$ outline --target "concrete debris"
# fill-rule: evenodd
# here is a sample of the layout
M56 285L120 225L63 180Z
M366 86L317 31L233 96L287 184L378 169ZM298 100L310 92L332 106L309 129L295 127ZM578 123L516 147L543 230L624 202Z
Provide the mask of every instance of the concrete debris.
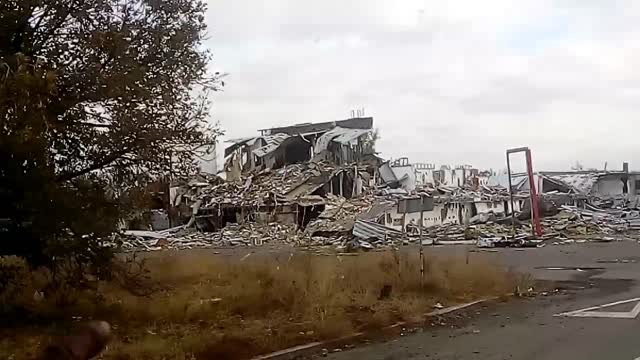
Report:
M351 232L356 221L356 217L370 210L376 201L372 196L364 196L354 199L347 199L343 197L329 194L326 198L326 204L323 212L319 214L318 219L311 220L304 231L312 236L317 235L339 234L341 233L346 234Z
M329 177L337 168L326 161L290 165L277 170L265 170L261 172L247 177L241 181L227 182L206 187L190 187L187 194L182 195L194 201L199 199L203 201L202 209L211 209L224 204L246 206L257 206L287 201L286 195L299 186L315 177Z
M635 211L607 210L599 209L595 210L580 209L576 207L566 206L561 206L562 211L558 215L551 217L543 218L542 223L547 232L543 237L548 239L549 238L601 238L606 237L603 235L620 234L626 234L629 230L633 230L628 219L634 217Z
M555 245L562 245L588 242L608 242L623 239L640 237L640 233L635 230L640 230L640 218L637 210L623 210L601 209L590 206L587 210L571 206L561 206L560 211L556 215L543 218L541 220L545 233L540 240L549 241ZM475 227L482 237L478 240L477 247L497 247L502 242L510 242L513 232L507 221L502 223L505 225L493 225L488 229L489 223L479 228ZM517 233L514 240L520 240L514 243L521 246L531 246L540 242L530 238L530 224L523 225L521 224L516 226ZM459 230L456 235L461 238L462 234ZM499 235L496 237L488 237L491 235ZM446 234L451 236L451 230Z
M172 232L128 231L124 233L124 238L122 242L122 248L126 251L153 251L173 249L178 250L201 248L246 246L244 247L261 246L267 244L278 244L301 245L302 237L293 226L274 223L261 225L252 223L242 225L232 224L217 232L200 232L193 230L185 230Z
M375 221L387 205L382 205L384 200L371 194L351 199L328 194L324 200L324 209L315 219L310 221L304 230L293 224L247 222L243 224L230 223L220 230L212 232L199 232L185 225L161 231L146 231L128 230L123 233L122 248L126 251L154 251L168 249L184 249L239 246L252 247L268 244L301 246L308 248L329 248L343 252L366 251L415 244L419 244L419 236L389 228ZM592 241L613 241L623 238L635 237L640 225L640 212L633 210L605 210L592 207L585 209L569 206L562 206L556 215L543 218L542 223L546 232L541 239L534 239L531 234L531 225L527 222L516 222L515 233L509 216L498 219L494 213L482 214L472 217L469 225L448 224L423 229L423 244L464 245L475 245L480 248L513 247L541 247L546 243L562 245ZM311 197L309 201L318 201Z
M471 224L484 224L490 221L492 221L492 222L496 220L496 217L494 213L490 212L491 213L485 213L479 214L471 218L470 221Z

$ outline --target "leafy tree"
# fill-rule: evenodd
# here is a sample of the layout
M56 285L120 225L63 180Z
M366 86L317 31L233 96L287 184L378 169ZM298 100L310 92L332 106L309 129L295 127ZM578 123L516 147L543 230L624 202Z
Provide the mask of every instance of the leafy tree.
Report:
M211 55L201 47L205 33L204 2L197 0L7 0L0 2L0 202L0 254L15 254L27 257L33 263L55 265L63 258L64 262L83 269L87 264L98 265L110 255L99 241L112 233L123 210L120 200L131 189L168 173L179 174L191 171L195 165L193 155L201 145L214 142L220 130L207 125L209 103L208 94L223 85L218 73L210 77L206 69Z

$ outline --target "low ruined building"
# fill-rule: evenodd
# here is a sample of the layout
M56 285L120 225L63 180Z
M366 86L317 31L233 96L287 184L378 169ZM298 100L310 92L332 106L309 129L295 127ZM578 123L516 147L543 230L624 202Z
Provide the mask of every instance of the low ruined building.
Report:
M582 207L588 202L596 202L604 206L630 206L634 207L640 204L640 172L630 172L626 163L621 171L588 170L574 171L540 171L534 174L534 182L539 193L549 198L553 197L559 205L574 205ZM529 192L529 182L526 174L512 174L512 185L516 191ZM490 179L494 182L501 182L501 186L508 185L506 174Z
M475 215L491 213L504 217L510 214L512 210L509 195L504 191L499 194L489 194L457 189L446 195L424 196L422 200L419 196L405 196L397 200L395 206L386 208L381 223L387 227L406 232L414 232L419 228L422 218L422 226L426 228L444 225L466 225ZM516 213L521 211L526 201L522 194L516 196L514 203L514 209Z
M437 168L435 164L423 163L411 163L408 158L404 157L391 161L386 165L383 164L384 169L381 168L381 174L383 181L380 183L396 188L402 188L408 191L412 191L418 188L445 186L462 187L469 185L475 188L488 184L489 175L492 173L488 171L481 171L469 165L460 165L453 167L446 165Z

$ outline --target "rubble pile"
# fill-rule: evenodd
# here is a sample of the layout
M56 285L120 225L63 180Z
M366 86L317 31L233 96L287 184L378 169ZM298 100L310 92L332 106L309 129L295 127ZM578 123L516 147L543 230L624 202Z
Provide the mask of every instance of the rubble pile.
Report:
M201 233L190 231L184 226L158 231L151 231L129 230L123 232L120 240L123 251L156 251L169 248L174 249L187 249L211 247L211 243L204 238Z
M443 244L458 244L477 245L481 247L530 246L534 244L531 234L530 227L526 226L517 227L515 237L511 225L488 222L486 223L466 226L462 225L445 225L428 229L428 237L433 239L434 243Z
M249 223L245 224L230 224L220 231L216 232L200 232L181 226L176 228L160 231L146 231L128 230L123 233L122 246L123 251L155 251L171 249L178 250L201 248L245 246L261 246L267 244L277 244L300 245L307 242L301 233L296 231L294 226L275 223L264 224Z
M371 196L364 196L352 199L347 199L343 197L330 194L326 196L325 210L319 215L317 219L312 220L306 227L305 232L312 235L319 234L344 233L350 233L358 215L365 213L372 207L376 200Z
M379 204L380 199L370 195L352 199L329 195L326 199L325 209L318 217L309 223L304 231L297 231L296 226L277 223L262 224L258 223L230 224L217 232L201 233L183 226L161 231L126 231L122 246L125 251L154 251L168 249L183 249L244 246L250 247L271 244L302 246L309 248L329 248L339 251L371 250L419 243L419 237L414 234L410 236L378 224L373 221L364 221L371 226L377 226L385 232L384 236L357 237L352 234L355 224ZM598 211L579 209L575 207L563 206L561 212L554 216L542 218L542 223L545 233L541 239L536 240L532 237L530 224L517 222L515 237L510 218L497 219L493 216L481 218L480 223L469 225L443 225L424 229L423 244L459 244L476 245L480 247L498 247L515 246L519 247L540 246L541 241L554 240L553 244L562 244L592 240L603 241L614 240L604 235L622 234L629 235L628 230L634 229L628 224L640 222L637 212L621 211Z
M600 209L596 211L567 206L562 206L562 211L555 216L542 219L542 224L546 231L545 238L570 238L581 237L585 238L595 236L618 234L626 233L630 228L627 218L631 216L632 212L627 211L605 210Z
M247 223L242 225L234 224L229 224L221 232L211 234L217 246L237 246L241 245L248 246L260 246L264 244L281 244L300 245L304 243L303 236L295 229L295 225L289 225L277 223L260 224L256 223Z
M257 206L285 201L284 196L297 186L306 182L311 178L330 174L336 170L335 166L325 161L292 164L276 170L265 170L259 173L248 176L241 181L229 182L224 182L220 184L196 183L190 185L186 193L181 196L193 202L201 200L200 208L211 208L221 204L228 204L246 206Z
M434 201L445 202L451 201L455 202L476 201L492 201L496 200L501 201L511 199L507 188L500 186L493 186L481 185L476 188L468 185L454 186L439 185L437 186L423 186L420 191L434 197ZM527 194L523 193L514 194L514 198L519 199L523 199L527 198Z
M480 247L511 246L533 246L545 240L562 240L553 242L555 244L562 244L571 243L576 240L609 241L613 240L612 235L622 235L627 238L633 235L630 231L636 229L636 224L640 224L640 216L637 211L621 210L607 210L594 208L584 209L568 206L561 206L561 211L553 216L541 218L542 227L546 231L540 240L534 240L531 234L531 226L528 222L522 223L516 219L515 235L509 216L498 220L495 216L478 216L471 219L472 225L446 225L434 227L427 230L428 237L438 243L461 244L467 244L476 243Z
M376 197L367 194L357 198L347 199L343 197L329 194L326 199L325 209L317 218L311 221L305 228L305 233L308 237L308 246L330 246L340 250L360 248L372 249L375 245L368 243L364 243L360 244L352 235L352 231L357 217L367 213L376 202ZM375 246L383 245L378 243Z

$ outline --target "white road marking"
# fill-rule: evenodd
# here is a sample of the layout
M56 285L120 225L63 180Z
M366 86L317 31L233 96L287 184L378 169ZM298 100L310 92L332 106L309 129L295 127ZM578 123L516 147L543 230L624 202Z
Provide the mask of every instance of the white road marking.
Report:
M556 314L553 316L581 317L613 318L628 319L635 319L640 313L640 298L634 298L632 299L624 300L602 305L587 308L563 313ZM633 308L633 309L627 312L616 312L594 311L601 309L632 302L638 302ZM640 360L640 358L634 360Z

